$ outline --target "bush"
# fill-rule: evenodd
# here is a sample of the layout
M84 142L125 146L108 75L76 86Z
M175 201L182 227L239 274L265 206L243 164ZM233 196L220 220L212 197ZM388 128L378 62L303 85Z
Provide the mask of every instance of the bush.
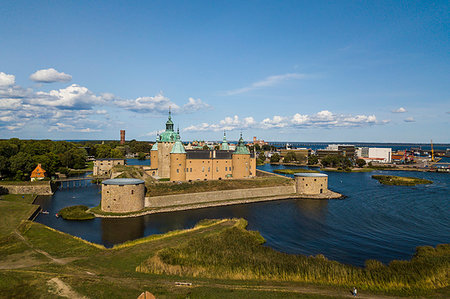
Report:
M278 153L273 154L270 158L270 162L278 162L280 161L280 157Z
M361 168L365 166L366 165L366 161L363 159L357 159L355 163L356 163L359 168Z
M95 216L91 213L86 211L89 209L87 206L81 205L78 205L74 206L66 207L60 210L58 214L64 219L69 220L89 220L95 218Z
M8 189L2 186L0 186L0 195L7 195L9 193Z

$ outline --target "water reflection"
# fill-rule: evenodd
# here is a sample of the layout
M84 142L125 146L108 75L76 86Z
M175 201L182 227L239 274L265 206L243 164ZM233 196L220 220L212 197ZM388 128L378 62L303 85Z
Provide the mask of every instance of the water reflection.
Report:
M144 236L145 226L145 222L143 217L132 217L128 218L101 218L101 224L102 240L104 245L108 247L128 241L140 238Z

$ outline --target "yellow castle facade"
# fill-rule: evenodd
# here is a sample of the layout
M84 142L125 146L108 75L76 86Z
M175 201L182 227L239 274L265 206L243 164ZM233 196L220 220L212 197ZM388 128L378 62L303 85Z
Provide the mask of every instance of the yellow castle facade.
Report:
M237 179L250 178L256 176L256 159L255 155L250 153L244 142L241 134L236 150L232 151L230 150L224 133L223 141L219 150L186 150L180 139L179 131L175 132L170 112L169 110L169 118L166 124L166 130L159 135L151 151L151 173L160 178L168 178L172 181L216 180L229 179Z

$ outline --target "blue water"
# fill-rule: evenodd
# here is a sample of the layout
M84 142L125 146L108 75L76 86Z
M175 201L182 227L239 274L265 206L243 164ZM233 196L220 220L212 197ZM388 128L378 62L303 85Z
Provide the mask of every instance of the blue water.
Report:
M411 187L381 185L371 177L372 173L329 173L329 188L348 196L342 200L285 200L166 213L126 219L96 219L80 222L67 221L53 216L63 207L78 204L83 204L91 207L100 204L100 187L87 182L85 187L65 188L57 191L53 197L40 198L43 209L50 211L49 215L40 214L36 221L57 229L109 247L115 244L153 234L158 234L177 229L191 228L200 220L206 218L229 218L234 217L245 218L249 224L248 229L259 231L266 240L266 245L283 252L311 255L322 253L328 258L349 264L361 266L368 259L376 259L386 263L396 259L410 259L414 252L415 247L423 245L436 245L442 243L450 243L450 175L445 173L431 173L390 171L381 173L417 177L433 180L434 184ZM275 168L290 168L282 166L272 166L268 164L258 168L271 171Z
M150 160L148 159L144 160L134 159L126 159L127 166L128 165L141 165L150 166Z

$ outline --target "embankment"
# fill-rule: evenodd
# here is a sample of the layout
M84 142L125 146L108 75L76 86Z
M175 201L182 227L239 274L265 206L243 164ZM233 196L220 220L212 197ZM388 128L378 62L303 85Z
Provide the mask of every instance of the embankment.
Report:
M50 181L42 181L40 182L0 182L0 187L7 189L9 194L26 194L47 195L52 195L53 193L51 183Z

